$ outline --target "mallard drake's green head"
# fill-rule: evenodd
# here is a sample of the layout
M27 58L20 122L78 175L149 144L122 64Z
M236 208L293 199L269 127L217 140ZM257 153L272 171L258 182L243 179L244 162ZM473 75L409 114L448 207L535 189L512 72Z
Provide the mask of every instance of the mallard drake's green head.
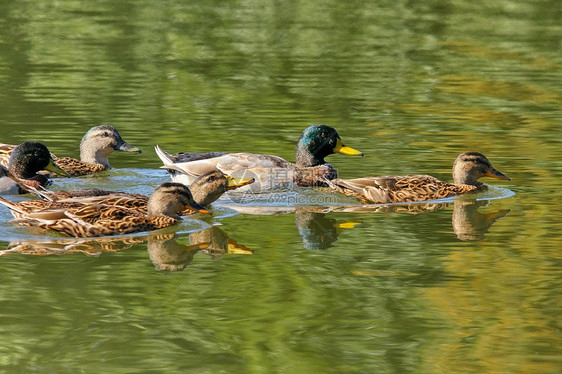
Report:
M195 201L199 204L205 206L210 204L218 199L228 190L232 190L249 184L255 181L253 178L234 178L227 175L218 170L214 170L203 174L193 181L189 188Z
M472 185L479 186L483 184L477 180L483 177L490 177L505 180L510 180L510 178L495 169L484 155L478 152L466 152L459 155L456 159L453 165L453 179L455 184Z
M68 173L58 167L54 162L49 151L45 145L37 142L24 142L14 148L11 154L9 164L9 172L15 177L21 179L36 179L40 177L47 178L36 174L43 169L57 174L65 176L69 176Z
M83 137L80 146L80 151L81 161L92 164L101 164L108 168L110 167L108 160L108 156L115 151L133 152L142 153L141 149L135 147L124 141L120 134L114 127L107 125L102 125L91 128Z
M325 164L324 158L329 155L335 153L339 153L347 155L359 155L363 156L363 153L350 147L346 147L342 142L336 130L330 126L322 125L313 125L304 130L298 142L296 149L296 165L299 167L312 167Z
M158 188L157 187L149 199L147 205L147 214L149 217L164 216L168 216L180 219L179 213L185 209L189 208L203 214L210 214L210 211L195 202L189 189L184 184L169 182L161 184Z

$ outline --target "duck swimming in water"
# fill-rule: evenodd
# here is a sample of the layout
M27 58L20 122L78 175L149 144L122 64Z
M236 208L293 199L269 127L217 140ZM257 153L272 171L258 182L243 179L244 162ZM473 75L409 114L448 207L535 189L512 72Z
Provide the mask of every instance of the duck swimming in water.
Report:
M167 182L156 188L146 204L146 213L142 213L137 210L121 206L103 205L95 203L84 203L74 207L69 207L60 205L35 211L27 211L21 208L20 204L11 202L0 197L0 202L9 208L14 215L18 214L21 218L15 221L23 225L39 227L56 231L63 234L76 237L94 237L126 234L143 231L148 231L160 229L173 225L182 218L178 214L187 208L209 215L209 211L195 202L188 188L182 184Z
M92 127L84 136L80 144L80 160L69 157L58 157L51 154L52 159L65 171L71 176L78 176L91 174L112 168L110 167L108 156L115 151L131 152L142 153L140 149L125 142L119 133L114 127L107 125ZM6 166L10 156L15 146L7 144L0 144L0 165Z
M352 179L335 179L326 182L330 189L348 196L359 198L362 202L367 204L372 203L379 204L423 201L440 199L468 192L484 189L485 185L477 180L482 177L490 177L505 180L511 179L495 169L483 154L476 152L467 152L459 155L453 165L453 183L443 182L429 175L381 176Z
M37 189L30 190L43 199L21 201L17 204L18 210L12 209L12 213L16 219L24 218L25 214L36 213L46 209L65 208L78 208L88 205L117 206L133 210L142 214L147 214L149 196L144 194L113 191L98 189L91 189L68 191L41 191ZM253 180L231 178L217 170L215 170L204 174L196 179L189 188L195 202L202 206L207 206L218 199L227 191L235 189L253 182ZM198 213L189 207L179 214L183 216Z
M193 179L206 172L217 169L231 176L241 176L252 177L256 179L256 184L251 186L263 190L301 186L325 185L324 179L333 179L337 177L337 172L334 167L325 161L325 157L336 152L347 155L363 155L363 153L343 144L340 137L334 128L324 125L313 125L304 130L298 141L296 149L296 164L291 163L280 157L266 154L242 153L210 152L206 153L180 153L174 156L164 151L157 145L154 149L164 164L163 168L169 169L172 180L189 185Z

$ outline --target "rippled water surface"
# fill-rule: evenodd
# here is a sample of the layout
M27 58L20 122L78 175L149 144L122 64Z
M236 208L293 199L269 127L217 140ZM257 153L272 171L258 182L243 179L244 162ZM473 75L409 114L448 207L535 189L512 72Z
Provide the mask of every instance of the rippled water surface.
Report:
M103 123L116 125L124 139L143 150L142 154L112 154L112 170L99 176L55 180L51 189L105 188L147 193L168 178L152 148L156 143L168 151L245 151L276 154L294 162L295 144L303 128L320 122L335 127L346 144L366 153L364 159L332 154L328 159L345 179L373 175L427 173L448 181L453 160L462 151L482 151L511 181L485 180L491 188L478 194L422 204L361 207L355 200L312 189L258 195L246 201L233 193L213 204L213 217L193 216L170 229L118 238L76 240L13 225L8 210L0 206L0 367L7 372L99 372L312 373L558 373L562 371L561 278L562 97L560 4L556 1L434 1L416 2L304 1L273 3L249 1L105 1L89 2L66 0L54 2L4 1L0 2L0 143L16 144L26 140L43 141L56 155L77 157L79 140L90 127ZM14 201L30 196L9 196Z

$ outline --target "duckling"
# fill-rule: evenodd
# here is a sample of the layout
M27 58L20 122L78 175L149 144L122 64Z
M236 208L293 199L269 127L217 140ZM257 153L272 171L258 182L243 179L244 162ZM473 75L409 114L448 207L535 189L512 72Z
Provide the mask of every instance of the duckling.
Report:
M351 179L335 179L327 182L328 186L334 191L361 199L363 203L374 203L379 204L424 201L444 198L468 192L481 190L487 187L477 179L485 176L505 180L511 179L495 169L483 154L476 152L465 152L458 156L453 165L453 183L443 182L431 176L427 175L386 176Z
M7 167L0 165L2 176L0 182L1 187L0 193L7 194L28 193L30 188L35 188L48 185L50 182L47 176L37 173L43 170L65 176L69 175L57 165L53 160L49 151L45 145L35 142L24 142L19 145L14 147L10 155Z
M68 157L58 157L52 154L51 155L54 161L71 176L78 176L91 174L111 168L108 160L108 156L115 151L133 152L140 153L142 152L139 148L135 147L124 141L120 134L114 127L107 125L92 127L84 136L80 144L80 160ZM0 164L7 166L6 161L15 146L6 144L0 144Z
M205 214L210 214L209 211L195 202L188 188L182 184L167 182L156 188L148 201L146 214L125 207L94 204L84 204L79 207L59 207L31 212L26 212L20 208L18 204L11 202L0 197L0 203L4 204L13 212L18 213L24 218L14 221L23 225L39 227L56 231L63 234L76 237L92 237L127 234L136 232L158 230L172 225L182 218L178 214L187 207Z
M213 152L205 153L180 153L174 156L164 151L157 145L154 149L164 164L163 168L168 169L173 181L180 182L189 185L193 179L205 172L216 169L233 176L250 176L256 179L253 189L265 190L298 186L305 186L324 185L324 180L337 178L337 172L333 166L325 162L324 158L333 153L339 153L347 155L363 155L363 153L347 146L343 145L340 137L334 128L324 125L313 125L304 130L298 141L296 149L296 164L291 163L278 156L262 154Z

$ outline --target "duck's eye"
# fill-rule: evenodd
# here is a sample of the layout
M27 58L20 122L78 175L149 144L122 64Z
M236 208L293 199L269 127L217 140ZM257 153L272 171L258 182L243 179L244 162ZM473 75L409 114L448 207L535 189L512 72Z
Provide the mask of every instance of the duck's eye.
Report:
M326 138L327 137L327 133L325 132L323 132L319 135L323 138Z
M110 135L110 133L108 132L104 132L103 134L102 132L102 137L109 137Z

